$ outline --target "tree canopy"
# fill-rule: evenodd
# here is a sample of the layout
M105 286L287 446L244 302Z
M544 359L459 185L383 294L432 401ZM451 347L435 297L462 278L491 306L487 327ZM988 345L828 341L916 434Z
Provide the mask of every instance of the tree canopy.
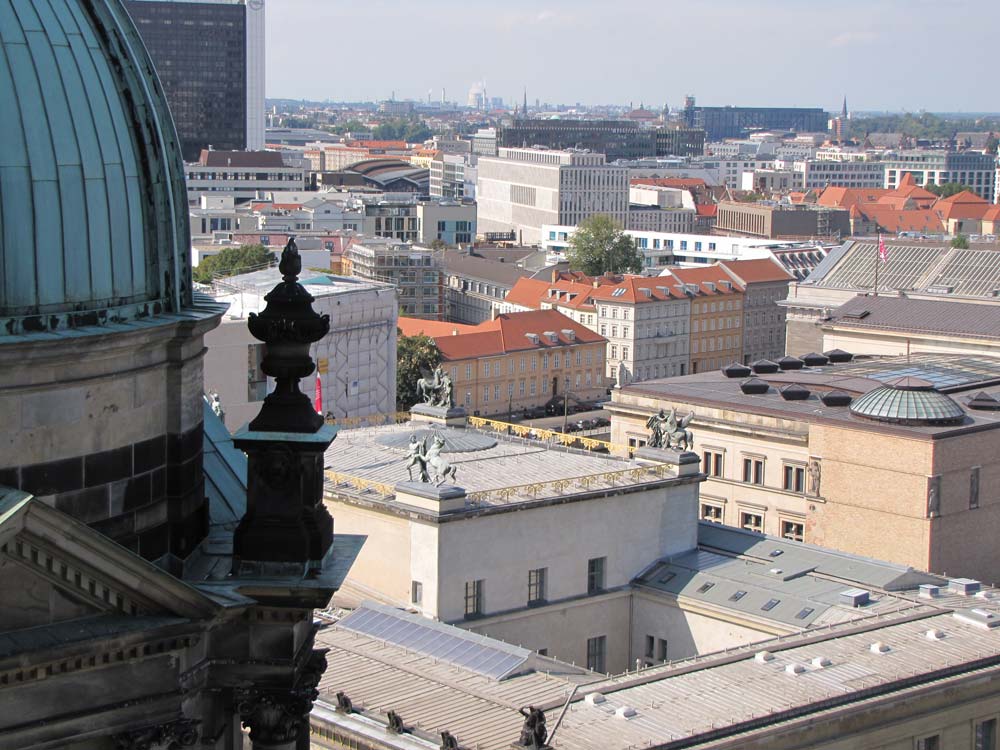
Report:
M399 336L397 344L397 411L408 411L418 400L417 381L426 372L432 371L441 362L441 355L434 340L428 336L419 334L414 336Z
M627 273L641 273L643 266L643 259L634 242L610 216L599 214L582 220L571 238L568 253L570 267L591 276L597 276L607 272L616 274Z
M197 267L193 269L193 277L195 281L206 284L211 283L213 279L222 276L228 276L260 269L271 265L275 260L274 254L261 245L244 245L237 247L227 247L217 254L202 259Z
M969 241L966 235L961 234L957 234L951 241L951 247L959 249L969 249Z
M420 143L433 136L433 131L417 118L405 119L401 117L381 123L373 129L373 137L377 140L402 140L408 143Z
M925 187L926 190L942 198L946 198L961 192L972 189L959 183L950 182L939 185L932 183L928 183Z

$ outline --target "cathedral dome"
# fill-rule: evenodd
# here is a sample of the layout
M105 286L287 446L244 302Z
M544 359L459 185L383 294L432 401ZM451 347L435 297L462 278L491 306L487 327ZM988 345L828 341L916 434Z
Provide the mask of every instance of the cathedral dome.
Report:
M149 56L120 0L63 0L53 3L24 0L0 0L0 99L5 105L0 123L0 336L121 322L178 310L191 304L188 219L183 167L173 122Z

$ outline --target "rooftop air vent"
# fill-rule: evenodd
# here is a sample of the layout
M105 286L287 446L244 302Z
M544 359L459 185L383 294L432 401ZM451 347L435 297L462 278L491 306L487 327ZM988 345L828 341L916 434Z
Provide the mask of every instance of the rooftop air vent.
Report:
M965 610L958 610L953 613L955 618L984 629L991 629L1000 626L1000 619L995 612L980 608L974 608Z
M796 675L800 674L806 671L805 667L803 665L796 663L791 663L786 665L784 670L787 674Z
M858 607L868 604L870 600L870 592L859 588L852 588L840 592L839 601L852 607Z
M925 637L929 640L939 640L944 638L944 633L939 629L933 628L925 631Z
M796 384L791 384L781 388L780 391L782 398L788 401L807 400L810 395L810 391L803 386Z
M984 391L980 391L973 395L968 404L969 408L977 410L986 410L995 411L1000 410L1000 400L993 395Z
M629 706L620 706L615 710L615 714L616 718L623 719L627 719L636 716L636 711L633 707Z
M949 579L949 588L953 593L965 596L969 596L978 592L981 587L981 583L977 580L966 578Z
M590 692L585 697L585 702L589 705L598 705L604 703L606 700L605 696L599 692Z
M924 598L935 598L939 596L940 592L940 587L932 584L921 584L919 587L919 597Z
M852 400L851 396L844 392L839 390L832 390L821 395L820 398L824 405L831 407L846 406L850 404Z
M728 378L742 378L749 377L752 372L750 368L738 363L733 363L721 369L721 372Z
M829 362L834 364L841 363L846 363L852 361L854 355L840 349L834 349L829 351L824 352L824 354L829 360Z
M777 364L769 360L759 360L751 364L752 372L759 374L772 374L777 372L779 368Z
M749 378L740 384L741 391L745 394L752 395L766 394L769 390L769 385L764 381L757 378Z
M816 668L824 668L830 666L832 662L829 658L822 656L816 656L811 661L812 666Z
M878 641L871 644L870 649L871 653L880 654L888 653L891 649L888 645L881 641Z
M781 370L785 371L790 370L798 370L802 368L804 363L801 359L791 356L786 356L777 360L777 363Z
M827 365L829 362L829 358L821 354L814 352L812 352L800 357L805 366L810 367L818 367Z
M846 313L842 316L842 319L847 320L862 320L870 315L872 312L866 309L859 310Z
M764 650L756 653L754 658L756 662L761 663L766 663L774 660L775 656L768 651Z

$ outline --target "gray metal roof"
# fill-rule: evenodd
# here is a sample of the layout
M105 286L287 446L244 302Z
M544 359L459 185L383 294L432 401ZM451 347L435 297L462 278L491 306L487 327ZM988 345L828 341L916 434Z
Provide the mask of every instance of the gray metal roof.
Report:
M852 328L947 335L994 340L1000 339L1000 305L946 300L931 300L882 295L877 297L871 296L858 296L843 304L833 312L829 321L823 325Z
M517 647L426 618L369 601L341 620L338 626L376 639L495 680L500 680L524 669L532 652L526 649Z
M30 0L0 0L0 99L5 107L0 123L0 321L13 334L132 319L180 309L191 302L188 219L183 167L172 120L144 45L120 2L113 0L42 2Z

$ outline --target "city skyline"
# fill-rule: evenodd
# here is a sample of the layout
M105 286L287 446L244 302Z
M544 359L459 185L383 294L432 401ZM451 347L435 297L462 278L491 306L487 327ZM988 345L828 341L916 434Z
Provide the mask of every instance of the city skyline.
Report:
M706 105L823 107L834 112L846 94L851 109L877 111L983 112L991 107L978 77L966 74L970 66L987 68L991 29L1000 19L1000 6L983 0L954 0L944 4L930 0L845 0L837 14L785 0L765 0L751 8L734 0L720 0L709 8L667 2L643 11L641 37L609 3L550 0L542 5L516 0L502 4L428 0L424 3L376 2L343 6L312 0L283 0L280 13L270 6L267 21L267 96L273 98L348 101L395 99L440 100L442 87L449 101L465 103L470 86L485 79L489 95L517 102L526 86L529 101L625 105L678 108L688 93ZM287 43L300 36L306 23L317 28L341 29L331 47ZM381 49L408 50L413 59L405 66L398 55L384 61L373 53L366 29L378 29ZM962 38L962 56L950 59L941 41ZM749 63L761 67L750 76L735 75ZM331 67L351 75L331 75ZM662 62L652 56L665 49ZM414 38L428 43L414 47Z

